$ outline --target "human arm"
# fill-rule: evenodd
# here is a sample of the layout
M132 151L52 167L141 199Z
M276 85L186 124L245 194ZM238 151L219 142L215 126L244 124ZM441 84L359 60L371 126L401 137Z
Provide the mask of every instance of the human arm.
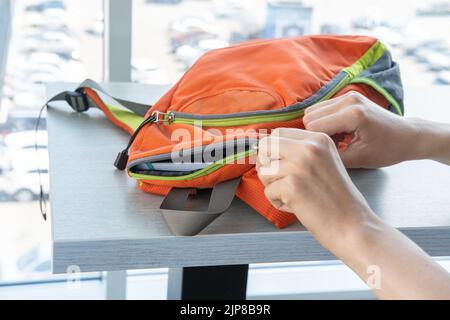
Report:
M385 299L450 299L450 275L410 240L398 231L382 222L373 212L362 195L355 186L348 175L332 140L326 134L294 129L277 129L270 136L260 140L257 166L258 174L265 187L266 196L276 208L293 213L321 244L350 267L366 282L371 275L366 272L374 267L380 271L379 288L373 288L378 297Z

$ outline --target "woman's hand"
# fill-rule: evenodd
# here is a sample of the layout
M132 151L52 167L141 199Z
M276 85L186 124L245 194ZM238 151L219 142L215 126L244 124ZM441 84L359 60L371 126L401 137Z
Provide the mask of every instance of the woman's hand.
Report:
M424 151L420 149L421 133L420 126L413 120L404 118L382 108L358 92L350 92L342 96L322 102L306 109L303 121L307 130L326 133L331 136L338 133L353 133L354 137L347 149L340 151L340 155L346 167L355 168L363 167L368 168L387 166L406 160L421 158Z
M302 223L316 238L324 246L356 272L374 291L378 297L386 299L450 299L450 275L410 240L397 230L383 223L371 210L363 197L350 180L333 142L326 134L306 131L298 129L277 129L270 136L260 140L257 167L259 177L265 186L265 194L274 206L280 209L294 213Z
M294 213L306 228L328 249L333 250L338 240L344 238L376 218L363 197L352 182L340 158L333 141L325 134L296 129L282 128L273 131L271 136L261 139L258 152L257 167L259 178L265 186L265 193L267 197L274 206L282 210Z

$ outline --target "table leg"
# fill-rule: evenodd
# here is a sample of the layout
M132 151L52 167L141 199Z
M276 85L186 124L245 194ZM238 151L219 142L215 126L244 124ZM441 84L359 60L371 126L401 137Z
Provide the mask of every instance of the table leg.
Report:
M126 295L127 275L126 271L107 271L106 274L106 300L126 300Z
M179 268L169 269L168 289L167 296L168 300L184 300L207 299L229 299L242 300L246 299L247 281L249 265L231 265L229 266L214 266L192 267Z

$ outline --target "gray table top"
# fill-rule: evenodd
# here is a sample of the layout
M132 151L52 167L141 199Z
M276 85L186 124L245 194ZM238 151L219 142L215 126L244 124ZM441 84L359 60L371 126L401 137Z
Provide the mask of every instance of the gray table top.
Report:
M282 230L278 230L257 213L237 199L232 207L197 236L193 237L179 237L171 235L158 209L162 198L139 191L136 187L135 181L113 167L115 157L128 141L128 135L110 123L99 110L91 110L83 114L74 113L66 104L60 102L47 110L49 137L50 173L50 195L53 247L53 272L58 273L65 272L68 266L77 265L83 272L166 267L323 260L336 259L321 247L298 222ZM431 161L414 161L376 170L351 170L351 177L367 199L372 208L388 223L399 228L432 255L450 255L450 168ZM408 114L438 120L450 122L450 89L434 87L423 89L417 88L408 90L406 103ZM141 102L152 103L164 93L168 86L155 86L117 83L104 86L116 96ZM48 84L47 97L68 89L74 89L74 84Z

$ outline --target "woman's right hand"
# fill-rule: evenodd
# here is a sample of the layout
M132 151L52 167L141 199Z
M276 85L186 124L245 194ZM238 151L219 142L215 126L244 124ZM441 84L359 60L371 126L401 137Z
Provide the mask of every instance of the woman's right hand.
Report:
M428 128L424 121L404 118L382 108L358 92L350 92L342 96L319 103L306 109L303 120L306 130L326 133L331 136L340 133L351 133L354 137L346 149L339 152L345 166L349 168L370 168L388 166L407 160L426 158L432 158L429 141L424 141L422 133Z

